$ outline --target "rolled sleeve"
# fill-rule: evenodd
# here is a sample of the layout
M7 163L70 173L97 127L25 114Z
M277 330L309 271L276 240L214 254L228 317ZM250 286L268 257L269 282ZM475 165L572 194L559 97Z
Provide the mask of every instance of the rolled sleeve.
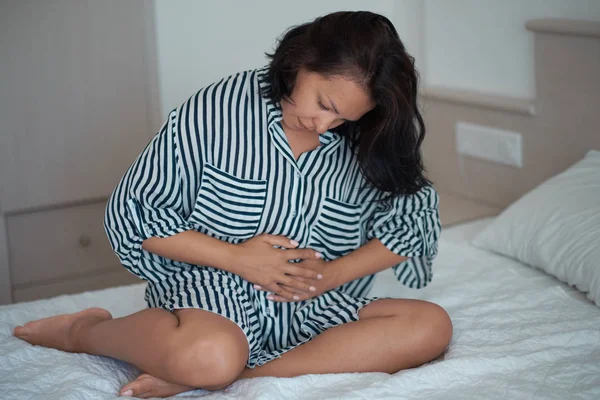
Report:
M177 121L177 112L173 110L159 132L151 141L130 167L113 192L107 204L104 221L105 228L111 247L124 266L137 275L144 277L140 270L139 262L141 255L143 241L151 237L168 237L194 228L182 213L181 173L179 165L179 154L175 133Z
M177 211L170 208L162 208L145 205L136 198L131 198L127 201L128 215L132 223L135 228L136 234L142 241L152 237L165 238L187 230L192 229L192 227Z
M414 195L397 197L387 204L379 206L374 214L372 226L367 235L368 239L378 239L391 251L401 256L408 257L407 260L393 267L396 276L400 282L409 287L418 289L426 286L433 278L432 263L437 253L437 244L441 231L438 208L439 198L433 187L427 186Z

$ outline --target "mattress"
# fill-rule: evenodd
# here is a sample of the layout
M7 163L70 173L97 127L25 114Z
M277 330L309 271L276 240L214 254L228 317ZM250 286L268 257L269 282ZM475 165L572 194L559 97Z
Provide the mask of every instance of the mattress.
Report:
M439 255L435 262L433 282L425 289L415 290L400 286L389 271L379 273L371 295L422 299L438 303L448 311L454 323L454 335L446 353L428 364L391 375L380 373L309 375L293 378L262 378L238 381L221 392L191 391L176 397L181 398L232 399L284 399L288 398L319 399L329 398L374 399L398 398L411 399L600 399L600 309L576 290L539 271L512 260L473 247L467 241L490 220L481 220L444 231L439 246ZM119 388L140 373L133 367L119 360L82 354L71 354L29 345L11 336L13 327L31 320L94 306L107 307L117 318L144 308L143 283L98 291L0 307L0 396L4 399L116 399Z

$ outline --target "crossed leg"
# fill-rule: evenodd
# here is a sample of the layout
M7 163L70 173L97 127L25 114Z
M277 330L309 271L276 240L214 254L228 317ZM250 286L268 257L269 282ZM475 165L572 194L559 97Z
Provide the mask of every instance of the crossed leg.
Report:
M215 390L226 387L235 380L263 376L290 377L311 373L374 372L392 373L420 365L437 357L444 351L452 336L452 324L447 314L440 306L424 301L400 299L382 299L365 306L359 313L360 320L329 329L309 342L286 353L280 358L253 369L245 368L248 355L248 342L237 325L225 318L209 312L193 309L178 310L172 313L159 309L147 309L123 318L113 319L105 309L89 309L78 313L53 317L29 323L15 329L15 336L31 343L73 352L81 352L118 358L131 363L146 373L123 387L120 393L140 397L164 397L196 388Z

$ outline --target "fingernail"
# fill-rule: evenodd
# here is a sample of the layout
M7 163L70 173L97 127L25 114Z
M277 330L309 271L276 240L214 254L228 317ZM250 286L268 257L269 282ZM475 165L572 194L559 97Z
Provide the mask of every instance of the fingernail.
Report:
M269 295L267 297L268 300L272 300L275 298L273 296Z
M317 252L315 254L317 258L322 258L323 256L321 253Z
M122 391L122 395L125 396L131 396L133 395L133 391L131 389L123 392Z
M294 240L290 240L290 243L295 246L298 246L299 244L300 243Z
M293 296L294 301L295 300L299 300L300 299L299 296L295 296L297 295Z
M254 288L258 290L262 289L262 287L258 285L254 285Z
M322 274L318 274L317 279L323 279L323 275Z
M310 286L312 287L309 287L309 290L314 292L315 290L316 292L316 288L314 286Z

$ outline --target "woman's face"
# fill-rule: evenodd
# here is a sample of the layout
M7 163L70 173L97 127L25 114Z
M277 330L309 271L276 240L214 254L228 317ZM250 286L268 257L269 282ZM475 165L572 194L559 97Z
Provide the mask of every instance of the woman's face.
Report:
M317 73L311 72L301 68L297 74L296 82L290 100L282 100L281 105L283 116L282 122L285 127L293 130L311 132L321 134L342 124L347 121L357 121L365 114L373 109L374 105L368 94L361 86L349 79L339 76L326 77Z

